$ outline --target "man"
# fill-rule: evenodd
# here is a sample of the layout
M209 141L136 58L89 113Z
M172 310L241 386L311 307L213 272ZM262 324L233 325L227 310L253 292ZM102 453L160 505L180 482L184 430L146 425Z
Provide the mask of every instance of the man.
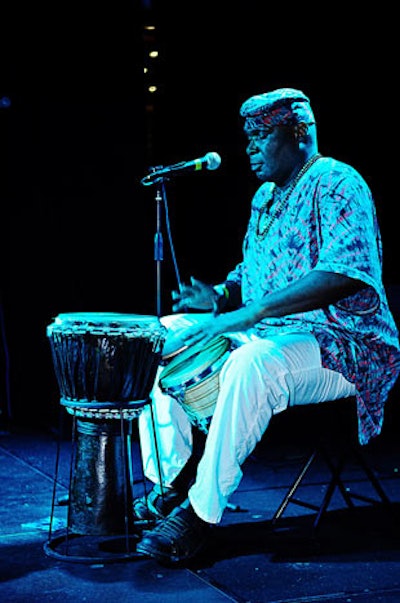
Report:
M385 400L399 373L400 355L398 335L382 283L381 242L372 195L362 176L351 166L319 154L315 119L308 98L299 90L284 88L251 97L241 107L251 169L262 182L252 199L251 213L243 245L243 260L228 274L225 282L214 287L194 279L173 295L175 315L162 319L169 330L165 349L206 344L222 333L235 344L220 372L218 396L195 477L190 481L193 446L192 425L181 403L159 389L160 370L153 392L154 409L162 480L161 488L156 459L156 449L147 412L140 416L140 438L146 475L156 484L148 499L135 501L135 512L140 518L149 513L160 520L154 529L144 534L136 550L163 563L182 561L195 555L205 543L211 526L220 521L230 496L238 486L242 476L241 466L263 436L273 415L293 405L356 397L360 443L364 444L381 432ZM188 309L202 311L190 315Z

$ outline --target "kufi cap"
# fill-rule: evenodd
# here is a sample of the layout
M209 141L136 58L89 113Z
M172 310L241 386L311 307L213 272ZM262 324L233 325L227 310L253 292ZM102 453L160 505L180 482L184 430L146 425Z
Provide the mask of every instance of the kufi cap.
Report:
M309 99L302 91L291 88L281 88L262 94L256 95L251 97L243 103L240 109L240 115L245 118L245 129L252 129L269 128L279 125L296 125L300 122L311 124L315 123L315 119L311 108Z

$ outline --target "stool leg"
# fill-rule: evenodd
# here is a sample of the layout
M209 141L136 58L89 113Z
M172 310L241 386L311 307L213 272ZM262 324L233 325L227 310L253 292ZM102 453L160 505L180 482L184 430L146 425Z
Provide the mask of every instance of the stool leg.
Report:
M291 501L297 489L301 482L314 460L318 450L314 450L308 458L302 467L296 478L290 487L283 500L274 515L272 519L272 526L280 518L287 506Z
M331 478L326 489L323 499L318 509L316 517L313 523L313 527L314 533L318 528L323 514L327 509L336 488L338 487L346 503L351 509L355 506L340 477L344 464L343 456L338 462L336 466L322 447L319 451L323 457L331 473Z
M323 503L325 511L328 505L336 487L338 488L345 502L349 508L353 508L354 506L351 496L343 481L340 477L345 464L345 458L343 454L340 457L336 465L335 465L327 451L321 446L320 451L321 455L324 459L330 471L332 476L328 486L325 498L327 499L327 504Z
M355 448L353 448L353 453L357 461L362 469L363 469L371 484L380 498L381 502L385 504L389 505L392 503L383 489L379 481L374 473L365 460L361 452ZM358 498L367 502L374 502L372 498L358 495L352 494L353 498Z

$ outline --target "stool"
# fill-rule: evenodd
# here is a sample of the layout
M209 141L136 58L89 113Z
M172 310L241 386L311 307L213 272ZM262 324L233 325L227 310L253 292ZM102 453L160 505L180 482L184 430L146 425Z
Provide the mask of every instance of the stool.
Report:
M312 535L316 535L322 519L328 509L335 491L339 492L346 506L351 509L355 509L355 501L361 501L375 505L379 504L390 505L391 503L382 486L377 476L369 464L358 441L356 427L351 432L351 425L348 417L344 417L345 408L355 413L353 400L346 399L338 401L326 402L317 405L301 407L294 407L285 412L294 413L308 412L311 422L315 418L313 414L325 414L324 420L325 426L328 418L329 434L325 430L311 436L311 449L304 459L298 472L286 492L272 518L271 523L273 527L277 527L281 518L290 504L295 505L315 511L312 523ZM319 504L300 498L300 488L306 484L306 478L311 468L319 458L323 461L329 472L324 494ZM351 461L360 469L374 491L374 497L355 491L345 484L344 471ZM336 438L332 438L336 431Z
M44 545L45 554L64 560L94 563L139 558L135 548L143 527L133 516L133 449L132 445L133 423L146 408L151 412L159 475L161 474L153 412L150 396L165 339L165 329L156 317L107 313L74 313L59 315L47 328L60 395L60 403L72 417L72 441L69 470L67 527L53 534L54 513L59 469L60 441L58 445L48 541ZM141 487L136 496L148 495L139 449L137 461L141 469Z

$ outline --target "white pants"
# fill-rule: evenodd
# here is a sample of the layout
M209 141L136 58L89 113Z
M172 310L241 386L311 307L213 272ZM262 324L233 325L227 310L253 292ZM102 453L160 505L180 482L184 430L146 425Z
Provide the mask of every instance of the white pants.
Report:
M242 477L241 466L254 449L266 430L273 415L284 410L290 405L311 404L355 395L355 387L340 374L322 367L319 347L316 338L311 334L301 332L278 335L265 339L244 333L225 334L239 345L230 354L219 374L219 393L207 436L204 452L198 466L196 479L188 494L191 505L200 518L210 523L219 523L230 496L238 486ZM157 451L159 456L162 483L167 486L173 482L191 455L192 449L192 424L183 406L172 397L161 392L158 382L163 367L159 367L152 394L156 444L149 406L139 415L139 430L144 471L146 476L156 484L160 481ZM163 350L169 350L171 340L172 346L179 347L179 330L207 317L203 314L178 314L160 319L168 329L168 336Z

